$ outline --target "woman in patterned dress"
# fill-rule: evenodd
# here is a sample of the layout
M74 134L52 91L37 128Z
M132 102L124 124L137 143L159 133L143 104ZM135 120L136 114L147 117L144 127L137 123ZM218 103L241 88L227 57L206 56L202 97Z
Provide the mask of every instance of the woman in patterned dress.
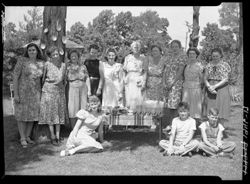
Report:
M219 111L219 116L222 120L223 121L227 121L229 120L230 112L230 99L228 81L231 70L230 65L222 60L223 55L221 49L217 48L216 48L212 50L212 60L205 68L205 82L206 88L207 108L208 111L211 108L217 108Z
M182 49L181 42L178 40L173 40L170 45L170 52L167 54L166 59L165 68L163 76L164 95L166 103L167 112L168 120L167 120L169 125L172 121L172 119L178 115L177 113L177 109L179 102L181 102L182 89L183 79L183 72L185 64L187 59L186 54L182 52L181 47Z
M129 111L134 111L136 110L136 106L141 105L143 101L143 90L145 87L145 73L143 69L143 63L145 59L145 57L140 55L140 51L141 45L138 41L136 41L131 44L132 51L133 53L125 57L125 59L123 69L125 73L124 83L125 85L125 96L126 102L125 100L126 106L131 110Z
M146 100L155 101L163 101L163 73L165 65L165 57L162 56L162 50L160 46L156 45L152 45L151 50L151 55L147 57L145 64L146 82L146 87L145 89L146 93L145 98ZM156 125L158 120L159 122L159 118L157 116L153 116ZM157 112L160 110L154 109L153 112Z
M27 147L28 143L35 143L30 138L31 132L33 127L34 121L38 121L39 115L40 102L41 92L41 80L43 72L44 63L45 62L41 60L42 58L41 52L37 45L31 42L27 47L24 57L19 58L14 70L14 97L15 105L14 103L15 113L15 117L17 121L19 133L21 138L20 140L21 144L24 148Z
M42 94L40 107L40 111L39 124L48 124L50 132L51 138L51 143L54 145L59 145L60 141L60 125L65 124L66 106L65 90L66 76L66 64L61 62L59 54L59 49L53 45L47 52L47 54L50 59L49 61L46 61L44 69L43 78L43 82L44 84L42 90ZM56 134L55 136L54 129L55 124Z
M199 55L199 51L195 48L189 48L187 52L188 57L188 61L184 71L184 79L182 97L182 101L186 102L189 104L190 108L190 116L193 118L197 119L201 119L202 117L202 96L201 85L203 82L203 72L204 68L200 62L198 62L197 58Z
M80 53L76 50L71 50L69 53L68 58L70 62L67 67L66 76L69 83L68 100L68 109L70 124L72 129L73 129L76 122L76 113L81 109L86 109L87 103L87 99L88 87L86 87L91 85L85 83L89 83L88 73L85 65L80 64Z
M113 108L117 106L123 106L122 100L123 94L123 75L122 64L118 63L115 62L117 55L116 57L116 52L114 49L110 48L107 52L107 62L103 62L104 74L104 84L102 98L102 106L105 110L106 109L110 107Z

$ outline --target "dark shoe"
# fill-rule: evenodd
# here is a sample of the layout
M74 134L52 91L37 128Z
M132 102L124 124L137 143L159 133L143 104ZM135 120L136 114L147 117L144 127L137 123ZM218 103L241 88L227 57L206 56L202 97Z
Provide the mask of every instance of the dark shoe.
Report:
M166 150L162 148L158 151L161 153L165 151Z
M51 144L55 146L58 146L58 143L56 139L51 139Z

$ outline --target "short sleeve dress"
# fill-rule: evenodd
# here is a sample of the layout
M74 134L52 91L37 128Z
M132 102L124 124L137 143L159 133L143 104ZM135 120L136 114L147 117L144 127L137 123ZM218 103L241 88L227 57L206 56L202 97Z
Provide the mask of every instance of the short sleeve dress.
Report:
M204 69L201 63L197 62L191 65L186 65L184 72L184 81L183 86L182 101L186 102L189 104L190 108L190 113L191 117L196 118L201 118L202 114L202 99L201 82L202 82L200 77Z
M67 67L67 78L69 82L68 101L68 108L69 118L74 118L76 117L76 113L81 109L86 109L87 107L87 97L88 89L86 83L86 79L88 75L88 73L85 65L78 65L69 64Z
M218 94L213 94L209 92L207 88L206 89L207 114L209 110L209 109L213 107L218 109L219 111L219 117L224 119L229 120L230 116L230 101L229 88L228 83L225 83L224 85L216 89L217 93ZM207 75L207 79L210 85L213 85L219 82L223 79L228 77L231 71L230 65L224 61L220 61L219 63L215 65L211 63L208 63L205 68Z
M15 67L14 72L14 77L18 77L18 91L20 99L20 103L16 103L14 104L15 112L15 117L17 121L38 121L39 117L40 102L41 94L41 80L43 73L44 61L40 60L35 61L37 62L30 61L30 58L20 57Z
M82 149L90 148L93 147L102 150L103 148L103 147L100 143L95 140L95 130L99 125L100 124L97 117L96 117L87 111L82 109L78 113L77 111L76 117L82 121L82 123L78 131L76 136L73 136L73 133L71 132L67 141L66 146L67 149L70 149L81 145Z
M166 56L165 71L164 69L165 75L165 79L164 79L167 86L171 86L172 85L177 74L178 69L182 66L184 67L186 63L187 59L187 56L183 53L181 52L177 55L172 54L174 53L170 53ZM171 109L177 109L177 107L179 103L181 100L182 91L183 79L179 79L173 86L170 90L163 90L165 91L164 94L165 100L166 98L167 107Z
M66 109L65 87L64 84L66 68L66 67L65 63L61 63L60 67L55 66L52 62L48 61L45 64L45 81L42 90L42 94L40 107L40 111L39 124L47 124L51 125L56 124L64 124L65 122L65 116L67 112Z

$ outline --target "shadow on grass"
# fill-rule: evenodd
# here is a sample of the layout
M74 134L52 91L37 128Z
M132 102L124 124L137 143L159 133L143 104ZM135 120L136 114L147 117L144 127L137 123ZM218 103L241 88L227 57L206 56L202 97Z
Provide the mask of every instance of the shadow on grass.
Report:
M106 140L112 143L112 146L107 150L112 151L119 151L128 150L133 151L137 149L138 147L143 146L158 146L159 136L159 134L157 130L156 131L150 130L144 128L144 129L135 128L135 129L130 128L130 129L123 131L125 130L119 130L121 131L114 130L108 131L105 135L105 140Z
M26 148L22 148L19 141L19 137L17 125L16 121L14 117L15 116L7 116L3 118L4 132L4 146L5 168L5 172L9 173L23 170L25 168L26 170L28 165L33 163L34 162L42 162L43 158L42 157L46 155L51 155L49 156L55 155L57 150L52 145L48 144L40 144L30 145Z

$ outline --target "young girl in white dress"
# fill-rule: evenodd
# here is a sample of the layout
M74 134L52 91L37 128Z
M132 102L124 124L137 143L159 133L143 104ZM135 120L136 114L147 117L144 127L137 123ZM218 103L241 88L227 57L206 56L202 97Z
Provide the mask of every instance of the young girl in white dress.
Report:
M99 137L100 142L103 142L103 125L106 120L107 120L105 114L102 114L100 111L101 104L99 98L96 96L90 96L89 99L89 111L82 109L81 110L77 112L76 117L78 118L73 130L70 134L66 144L66 149L61 151L60 156L68 156L81 152L98 152L103 150L103 147L101 143L95 140ZM98 133L94 130L98 129Z

